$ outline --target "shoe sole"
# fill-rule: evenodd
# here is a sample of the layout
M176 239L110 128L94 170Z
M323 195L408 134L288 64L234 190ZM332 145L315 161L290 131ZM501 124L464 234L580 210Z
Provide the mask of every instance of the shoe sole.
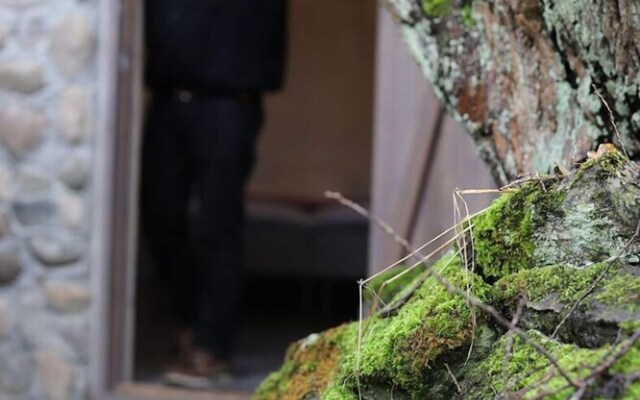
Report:
M203 390L210 389L216 386L228 384L234 380L231 374L227 372L221 372L216 374L212 378L198 377L177 372L168 372L164 374L164 380L167 384L184 388L196 390Z
M164 374L164 380L167 384L184 388L192 389L197 390L202 390L210 388L212 385L211 379L203 377L197 377L177 372L169 372Z

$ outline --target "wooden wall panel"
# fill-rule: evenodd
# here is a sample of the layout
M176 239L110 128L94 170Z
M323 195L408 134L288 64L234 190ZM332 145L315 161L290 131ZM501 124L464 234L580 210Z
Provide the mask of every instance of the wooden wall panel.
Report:
M419 68L410 56L405 44L400 37L394 22L384 9L380 9L378 16L377 58L376 71L376 94L374 128L374 144L372 206L373 212L393 226L399 233L406 235L410 228L412 215L422 174L432 137L430 132L437 126L441 114L441 110ZM372 228L370 234L370 248L369 255L370 271L374 272L394 261L402 254L402 249L378 229Z
M372 210L414 244L422 244L452 224L453 214L451 193L455 187L493 187L493 182L475 153L471 140L457 123L443 114L440 105L401 38L397 28L385 9L380 9L377 45L376 100L374 131L374 147L372 201ZM370 273L375 273L400 258L404 253L403 249L377 228L372 228L370 235L369 268ZM476 199L472 200L475 208L487 204L487 199Z
M260 139L258 163L250 188L250 193L278 197L284 197L310 201L323 200L323 192L328 189L341 191L348 195L362 200L368 197L370 184L375 28L375 2L367 0L291 0L289 4L289 53L285 91L268 96L266 104L266 124Z
M412 233L411 242L418 246L430 240L454 224L454 208L452 194L456 188L465 189L474 189L495 188L495 184L487 168L477 156L472 140L459 123L447 116L444 121L438 142L437 150L433 153L434 159L426 183L416 218L415 229ZM496 195L468 195L464 196L471 214L487 206Z

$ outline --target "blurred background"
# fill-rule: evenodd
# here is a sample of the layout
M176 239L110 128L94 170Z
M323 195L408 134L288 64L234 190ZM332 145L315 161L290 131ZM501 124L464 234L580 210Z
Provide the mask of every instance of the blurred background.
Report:
M490 188L494 185L480 161L475 158L473 145L456 122L445 116L414 62L410 58L390 17L373 2L362 0L290 0L288 15L288 50L284 90L266 96L265 125L259 139L257 163L246 195L247 219L244 234L245 247L242 292L242 319L237 356L234 363L237 379L221 388L248 392L281 363L287 344L307 335L356 318L358 304L357 281L403 256L403 249L361 216L322 195L326 189L336 191L379 214L413 243L421 244L453 224L452 192L456 188ZM168 343L172 322L165 294L158 290L153 264L142 248L138 271L136 323L135 378L144 381L159 382L168 354L157 351ZM470 198L471 211L481 208L490 198Z

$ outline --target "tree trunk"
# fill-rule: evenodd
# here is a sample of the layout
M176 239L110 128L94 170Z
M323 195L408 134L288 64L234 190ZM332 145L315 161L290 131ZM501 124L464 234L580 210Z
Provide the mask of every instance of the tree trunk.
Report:
M502 185L525 173L549 173L557 162L567 168L585 159L587 153L606 141L620 144L611 121L612 116L618 129L621 142L632 158L640 154L640 2L627 0L596 0L592 1L564 0L491 0L485 1L431 0L384 0L399 22L404 37L425 75L448 110L464 124L475 141L480 155L489 165L496 180ZM601 94L612 111L611 116L595 89Z

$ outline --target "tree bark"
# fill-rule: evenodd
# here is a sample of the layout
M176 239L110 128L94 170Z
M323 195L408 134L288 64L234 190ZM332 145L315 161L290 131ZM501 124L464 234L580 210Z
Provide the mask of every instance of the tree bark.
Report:
M464 124L475 141L481 158L488 163L497 182L504 184L525 173L549 173L557 162L568 168L585 159L587 152L606 142L621 143L633 159L640 156L640 2L625 0L596 0L587 2L576 0L471 0L384 0L400 24L403 35L412 53L448 111ZM611 121L611 116L617 126L619 138ZM600 98L597 92L603 96L606 106Z

